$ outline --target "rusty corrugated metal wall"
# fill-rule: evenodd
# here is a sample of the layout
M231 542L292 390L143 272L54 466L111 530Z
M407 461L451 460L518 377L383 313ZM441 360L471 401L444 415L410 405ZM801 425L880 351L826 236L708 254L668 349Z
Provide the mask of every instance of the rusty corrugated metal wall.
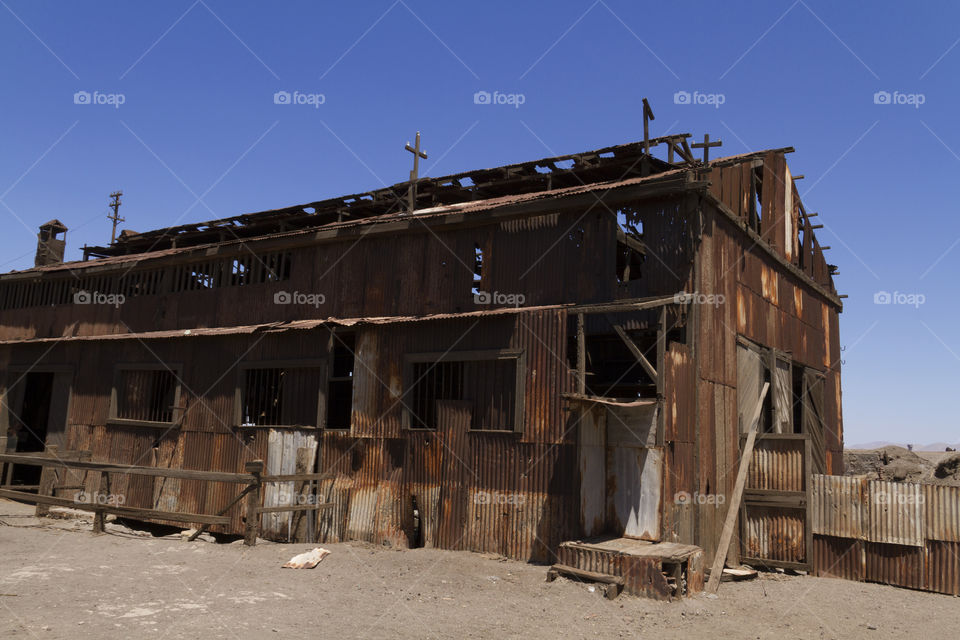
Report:
M880 583L960 596L960 545L957 541L956 515L960 494L960 487L952 487L876 481L855 477L813 475L814 572L818 575Z
M705 173L711 182L707 196L699 203L703 234L695 265L695 290L706 295L723 296L719 304L700 304L694 309L697 413L695 455L699 460L696 488L702 494L722 494L729 502L740 457L737 396L737 337L788 354L797 364L825 374L823 452L819 452L831 473L842 473L842 419L840 407L840 361L838 319L841 306L819 246L799 246L801 204L781 151L743 162L720 162ZM794 561L806 557L802 509L755 509L747 515L746 531L765 538L748 539L746 548L770 553ZM802 452L761 448L757 451L767 472L754 478L759 488L777 483L773 478L792 478L782 490L797 491L804 475ZM704 504L695 515L696 543L705 549L708 564L721 534L726 508ZM805 238L813 240L812 229L804 229Z
M561 412L560 394L570 386L570 372L556 354L564 353L566 342L566 314L553 310L482 322L462 320L429 326L369 327L358 330L358 357L384 380L397 381L383 384L358 368L354 400L354 423L350 434L329 432L323 434L321 470L335 475L321 487L327 499L338 503L339 516L321 517L320 539L334 541L349 538L406 546L420 542L427 546L498 553L514 558L550 560L558 542L580 532L578 480L576 472L576 431L566 427L570 416ZM446 406L447 416L437 431L413 432L402 429L402 402L393 392L402 388L400 367L405 353L434 352L456 343L455 350L517 349L527 353L523 433L470 432L467 409ZM422 540L414 540L413 502L420 514Z
M640 222L650 255L641 277L618 283L615 265L617 221L600 207L588 211L554 208L549 197L526 217L425 231L410 225L400 234L328 237L314 246L284 246L281 237L248 241L252 251L289 252L290 276L255 285L171 292L159 284L156 293L132 297L122 307L59 305L34 311L0 310L0 340L232 326L303 319L415 316L476 310L471 289L525 294L525 305L605 301L689 291L723 295L726 303L668 312L671 334L664 360L663 539L700 544L711 558L726 512L725 502L694 504L675 501L677 493L729 496L738 460L736 341L739 335L794 354L795 360L825 372L826 466L835 471L841 463L838 304L832 304L806 280L757 247L754 239L701 194L677 191L617 208L630 221ZM324 430L320 435L318 470L334 473L321 491L337 508L316 514L325 540L353 538L404 545L415 535L412 502L416 498L423 544L495 552L518 558L548 559L559 540L581 534L574 421L559 396L574 387L566 358L568 323L562 311L539 311L506 317L356 326L358 365L353 383L354 413L350 431ZM67 448L93 450L94 460L239 472L247 461L269 455L267 430L236 431L224 416L233 416L237 376L224 373L225 364L240 360L327 359L326 329L280 334L56 345L46 359L76 366ZM527 354L523 433L418 432L402 429L403 355L448 350L518 349ZM117 363L161 361L184 364L186 418L174 433L107 425L110 375ZM782 152L678 175L677 180L711 179L710 194L746 220L753 168L762 164L763 210L770 221L786 206L777 195L775 182L788 174ZM136 478L122 487L135 505L211 514L226 504L238 489L232 485ZM768 228L762 236L771 251L793 264L811 255L801 271L830 293L834 292L818 246L792 248ZM118 261L84 269L93 289L106 293L119 286L110 279L132 266ZM275 304L274 296L284 290L324 294L321 306ZM4 361L32 362L41 354L41 344L0 348ZM187 259L170 254L134 267L134 271L181 268ZM627 331L655 327L656 313L642 311L622 320ZM522 503L507 505L483 502L491 491L522 496ZM478 249L483 253L483 277L475 283L472 270ZM446 405L450 425L461 424L462 414ZM590 330L610 330L604 318L589 321ZM232 254L217 256L226 275ZM238 512L227 531L242 530ZM549 256L528 269L530 255Z
M744 518L740 535L743 554L748 562L773 564L779 562L791 565L806 565L810 556L807 545L808 514L801 501L805 500L808 482L806 460L807 438L793 434L766 433L757 438L748 471L741 512Z

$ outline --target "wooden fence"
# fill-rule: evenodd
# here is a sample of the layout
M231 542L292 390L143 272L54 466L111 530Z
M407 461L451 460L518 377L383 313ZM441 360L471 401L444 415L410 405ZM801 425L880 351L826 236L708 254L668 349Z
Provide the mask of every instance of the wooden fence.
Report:
M335 503L317 503L262 506L263 485L273 483L296 483L300 486L328 478L328 474L306 473L287 475L263 475L264 463L260 460L245 463L245 473L235 473L163 468L91 462L89 452L59 451L51 446L46 452L35 454L0 454L0 465L30 465L43 467L40 484L33 487L0 485L0 497L36 504L38 515L44 515L52 505L94 512L93 532L101 534L104 530L105 516L109 514L138 520L187 523L197 529L188 540L193 540L212 525L229 525L231 521L229 510L240 507L243 501L244 544L254 546L260 530L262 514L301 511L314 511L331 507ZM237 484L241 487L237 495L215 514L189 513L125 506L111 494L111 476L122 474ZM71 471L82 474L99 474L99 489L91 495L85 495L86 482L63 483L59 471ZM58 491L80 490L71 498L53 495ZM64 473L65 479L71 474Z

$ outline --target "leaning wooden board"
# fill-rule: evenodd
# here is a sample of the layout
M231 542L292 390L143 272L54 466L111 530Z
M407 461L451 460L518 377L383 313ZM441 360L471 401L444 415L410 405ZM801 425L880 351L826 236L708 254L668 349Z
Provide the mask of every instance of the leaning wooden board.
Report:
M721 581L725 559L729 548L741 501L755 442L758 424L766 395L769 389L769 383L764 383L755 409L751 421L745 446L740 460L736 482L719 543L714 560L706 590L709 593L716 593Z

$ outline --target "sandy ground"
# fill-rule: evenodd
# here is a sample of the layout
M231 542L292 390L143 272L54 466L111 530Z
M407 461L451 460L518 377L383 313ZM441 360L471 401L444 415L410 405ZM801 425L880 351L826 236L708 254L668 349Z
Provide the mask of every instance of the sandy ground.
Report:
M955 638L960 634L960 599L876 585L801 576L762 573L759 581L723 584L716 599L702 595L669 604L621 595L615 602L604 599L599 589L563 579L546 584L544 567L474 553L431 550L390 550L359 543L323 545L333 552L314 570L280 569L282 563L311 545L259 544L255 547L155 537L111 524L106 535L93 536L89 520L34 519L32 507L0 500L0 638L258 638L283 637L390 638L606 638L617 637L694 638Z

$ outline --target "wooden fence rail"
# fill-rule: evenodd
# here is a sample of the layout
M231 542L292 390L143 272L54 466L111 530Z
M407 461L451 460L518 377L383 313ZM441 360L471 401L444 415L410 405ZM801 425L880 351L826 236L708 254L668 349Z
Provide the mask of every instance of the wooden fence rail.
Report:
M63 506L94 513L93 531L101 534L104 530L106 514L142 520L160 520L200 525L188 540L194 540L212 525L228 526L232 519L227 513L244 499L244 544L254 546L260 530L261 515L266 513L312 511L333 507L334 503L296 504L262 507L262 486L269 483L310 482L329 478L330 474L306 473L287 475L264 475L264 461L256 460L245 464L245 473L236 473L150 467L89 461L89 452L60 452L51 447L45 453L29 454L0 454L0 464L38 466L43 468L40 485L32 487L37 489L37 493L26 492L27 487L15 487L11 485L0 486L0 497L21 501L37 505L37 515L45 515L49 506ZM239 494L215 514L188 513L126 506L99 500L100 496L110 496L111 474L121 474L238 484L244 486ZM73 488L81 490L87 485L68 486L56 483L54 473L47 473L56 469L72 470L100 474L99 489L90 501L54 496L55 491Z

